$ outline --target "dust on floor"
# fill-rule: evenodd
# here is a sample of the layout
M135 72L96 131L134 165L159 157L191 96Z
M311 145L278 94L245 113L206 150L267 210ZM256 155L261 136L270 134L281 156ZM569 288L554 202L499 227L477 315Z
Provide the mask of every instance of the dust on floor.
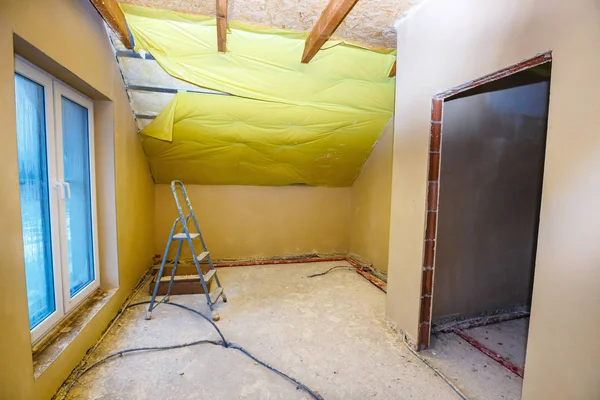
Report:
M481 352L454 333L439 333L432 336L430 350L422 352L423 356L438 367L437 368L468 394L470 399L501 400L516 400L521 399L522 379ZM463 330L469 335L505 359L522 368L524 367L529 318L523 318Z
M227 340L244 347L256 356L298 380L320 394L325 399L459 399L458 395L405 347L399 336L385 324L385 294L351 269L337 269L326 275L314 278L305 277L346 262L321 262L304 264L221 268L217 270L229 301L216 305L222 319L217 323ZM80 378L69 394L68 399L306 399L308 395L280 377L234 350L210 345L201 345L174 350L138 353L116 358L99 366ZM145 306L134 307L126 311L92 356L92 362L114 352L133 347L179 344L200 339L218 340L217 334L209 324L196 315L185 310L161 304L154 312L151 321L144 320ZM171 296L171 301L187 305L210 316L203 295ZM140 293L135 301L148 299L147 293Z

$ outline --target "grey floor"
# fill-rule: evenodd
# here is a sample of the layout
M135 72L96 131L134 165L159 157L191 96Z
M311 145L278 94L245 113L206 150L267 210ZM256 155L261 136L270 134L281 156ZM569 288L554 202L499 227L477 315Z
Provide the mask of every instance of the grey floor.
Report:
M421 353L467 394L470 399L501 400L517 400L521 398L522 379L481 352L454 333L440 333L432 336L432 342L431 349ZM523 369L525 362L525 352L529 318L524 318L480 327L462 330L467 334L477 340L488 348Z
M459 399L458 395L404 346L399 337L385 323L385 294L352 270L338 269L324 276L310 279L305 276L345 263L324 262L306 264L224 268L218 270L229 300L216 306L222 318L217 324L228 340L244 347L258 357L302 382L326 399L429 399L442 400ZM288 382L234 350L208 345L166 351L138 353L116 358L99 366L80 378L69 394L68 399L307 399L307 395ZM190 312L161 304L154 312L151 321L144 320L145 308L139 307L127 310L92 355L92 361L123 349L135 347L178 344L200 339L219 339L211 326ZM437 343L447 342L431 358L448 372L465 391L483 399L509 398L517 392L501 388L487 397L479 397L480 389L462 370L480 362L487 365L489 373L477 378L494 381L496 386L517 383L508 371L499 369L482 354L449 337ZM208 311L202 295L172 296L171 301L188 305L204 312ZM149 298L145 292L138 295L140 300ZM508 394L502 398L494 395L501 392ZM494 377L492 370L502 378ZM453 353L455 345L460 351Z

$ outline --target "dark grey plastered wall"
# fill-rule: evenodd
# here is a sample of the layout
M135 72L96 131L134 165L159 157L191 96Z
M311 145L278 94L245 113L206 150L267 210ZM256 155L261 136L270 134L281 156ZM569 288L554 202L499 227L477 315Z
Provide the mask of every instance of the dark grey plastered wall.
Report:
M445 101L443 112L441 170L433 303L433 321L454 317L468 317L512 307L529 305L532 285L547 124L549 89L549 73L526 71L470 91Z

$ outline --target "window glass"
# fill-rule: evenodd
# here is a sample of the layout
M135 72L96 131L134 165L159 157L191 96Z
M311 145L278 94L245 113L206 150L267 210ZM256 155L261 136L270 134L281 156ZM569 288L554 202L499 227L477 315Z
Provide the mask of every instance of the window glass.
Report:
M90 178L90 165L88 119L88 109L62 96L61 100L62 116L62 132L64 179L67 184L66 209L66 228L68 247L68 256L70 291L70 296L72 297L94 280L94 265L91 191Z
M18 160L22 227L30 328L33 328L56 310L53 276L52 247L50 219L48 172L44 94L44 87L16 73L15 76Z

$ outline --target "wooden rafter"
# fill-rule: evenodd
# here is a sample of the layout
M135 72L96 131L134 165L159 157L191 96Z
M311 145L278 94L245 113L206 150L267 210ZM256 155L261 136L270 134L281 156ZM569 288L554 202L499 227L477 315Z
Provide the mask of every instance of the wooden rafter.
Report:
M216 0L216 16L217 32L217 36L218 52L226 52L227 23L227 0Z
M395 77L396 75L396 64L397 62L395 61L392 67L390 72L389 77Z
M127 49L132 49L132 44L124 15L119 6L116 0L90 0L105 21Z
M359 0L330 0L328 4L313 27L306 41L304 52L302 58L302 63L308 63L316 54L330 37Z

